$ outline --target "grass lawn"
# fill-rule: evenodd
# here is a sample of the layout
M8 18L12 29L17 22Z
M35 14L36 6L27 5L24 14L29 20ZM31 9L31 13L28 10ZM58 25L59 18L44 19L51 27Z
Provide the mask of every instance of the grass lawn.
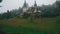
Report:
M6 32L6 34L60 34L60 16L52 18L33 18L32 22L30 19L19 19L21 18L18 19L17 17L9 19L1 20L0 21L0 30L4 32Z

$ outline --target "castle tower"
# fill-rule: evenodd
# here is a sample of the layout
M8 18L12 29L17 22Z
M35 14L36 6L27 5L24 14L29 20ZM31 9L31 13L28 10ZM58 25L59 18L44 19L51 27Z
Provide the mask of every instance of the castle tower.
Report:
M35 0L34 9L34 13L38 11L37 8L38 10L37 5L36 1Z
M24 2L23 8L22 6L23 10L23 13L27 13L28 9L28 3L27 5L26 0Z
M35 2L34 7L37 8L37 4L35 0Z

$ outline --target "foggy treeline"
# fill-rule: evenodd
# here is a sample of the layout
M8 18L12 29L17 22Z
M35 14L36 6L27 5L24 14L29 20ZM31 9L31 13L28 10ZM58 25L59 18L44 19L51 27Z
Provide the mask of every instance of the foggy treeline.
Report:
M40 9L42 12L43 13L39 16L44 17L55 17L60 15L60 1L57 1L51 5L47 5L37 6L41 8ZM7 12L3 13L0 14L0 19L5 19L12 18L18 16L19 16L22 11L22 8L19 7L19 9L12 9L11 11L7 10Z

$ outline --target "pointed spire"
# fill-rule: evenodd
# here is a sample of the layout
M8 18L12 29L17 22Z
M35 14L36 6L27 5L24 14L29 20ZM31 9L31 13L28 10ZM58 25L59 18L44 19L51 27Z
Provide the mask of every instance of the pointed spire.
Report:
M24 3L26 3L26 0L24 0Z
M35 1L34 7L35 6L37 6L36 0Z
M26 2L26 0L24 0L24 3L23 7L27 7L28 5Z
M36 0L35 0L35 4L36 4Z

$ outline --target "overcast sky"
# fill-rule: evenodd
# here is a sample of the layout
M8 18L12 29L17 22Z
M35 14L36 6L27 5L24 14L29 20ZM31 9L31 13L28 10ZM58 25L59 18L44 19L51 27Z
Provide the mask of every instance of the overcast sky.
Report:
M24 0L3 0L2 4L1 2L0 5L3 7L0 7L0 13L5 12L6 12L6 10L18 9L18 8L23 6ZM37 4L37 5L41 6L43 4L47 5L50 4L54 3L56 0L36 0ZM27 2L29 6L33 6L35 0L26 0L26 2Z

